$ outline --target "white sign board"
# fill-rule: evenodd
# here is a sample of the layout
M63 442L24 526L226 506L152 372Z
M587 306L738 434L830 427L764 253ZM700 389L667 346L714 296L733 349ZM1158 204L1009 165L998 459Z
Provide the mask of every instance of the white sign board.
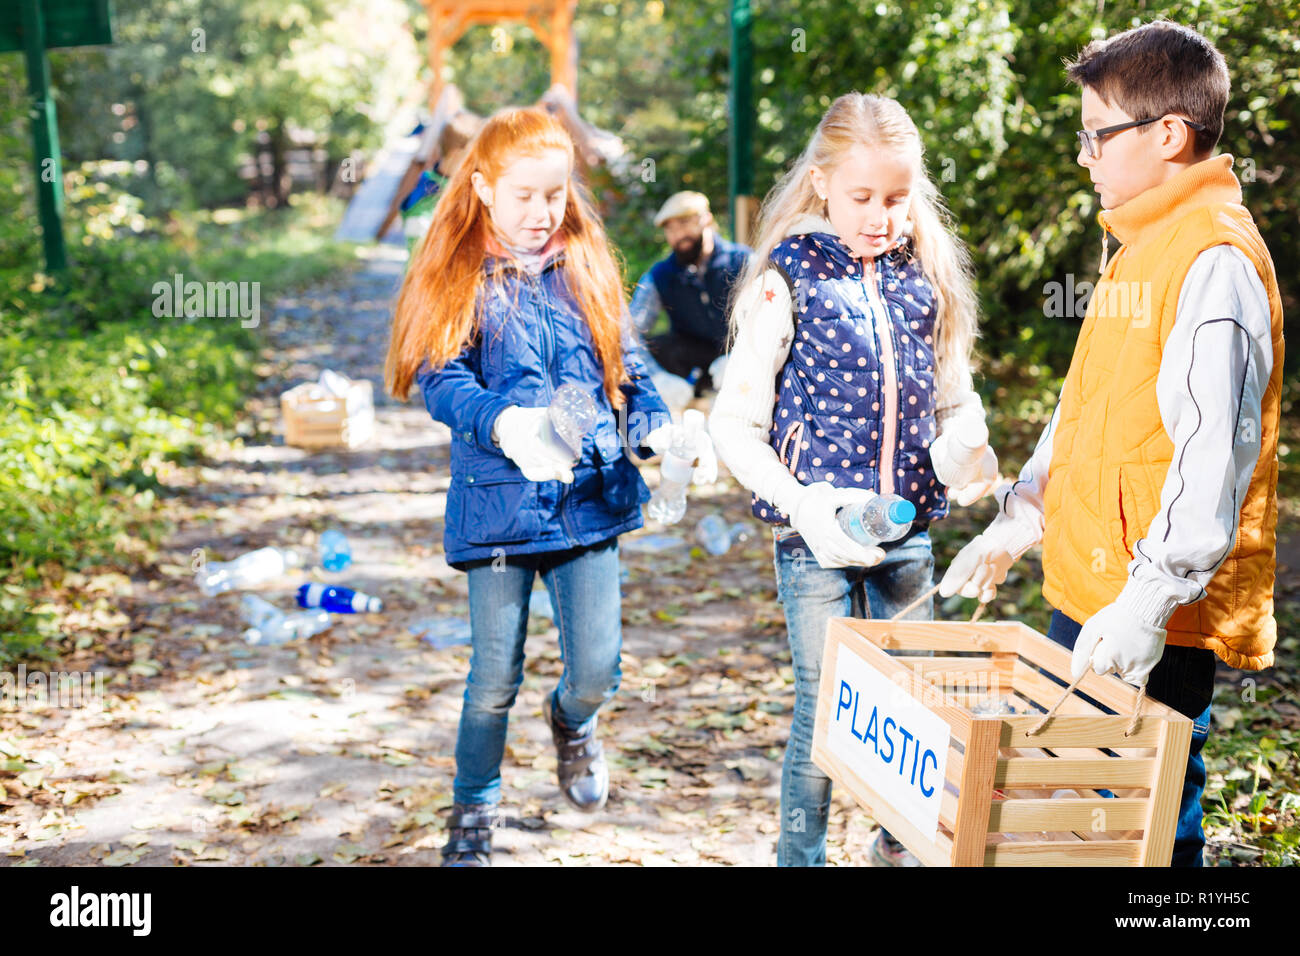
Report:
M929 839L936 836L951 727L900 687L892 683L844 644L837 651L833 702L830 707L826 739L828 749Z

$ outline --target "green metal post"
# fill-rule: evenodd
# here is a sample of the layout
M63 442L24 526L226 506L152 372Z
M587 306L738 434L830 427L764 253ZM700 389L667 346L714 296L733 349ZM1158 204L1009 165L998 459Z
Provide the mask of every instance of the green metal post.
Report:
M729 210L734 238L737 225L737 195L753 195L753 168L752 149L754 122L752 87L752 57L751 24L752 16L750 0L732 0L731 13L731 44L729 106L730 110L729 159Z
M47 270L54 271L66 268L66 254L62 226L64 206L63 184L55 105L51 94L49 68L45 50L45 24L40 0L20 0L22 8L23 37L29 90L39 214L42 229Z

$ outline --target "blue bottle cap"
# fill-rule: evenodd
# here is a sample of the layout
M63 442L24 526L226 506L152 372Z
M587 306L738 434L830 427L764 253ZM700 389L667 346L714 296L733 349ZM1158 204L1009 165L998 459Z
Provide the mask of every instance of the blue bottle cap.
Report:
M909 523L915 519L916 515L916 509L912 502L904 499L896 501L890 503L888 510L889 519L896 524L904 524Z

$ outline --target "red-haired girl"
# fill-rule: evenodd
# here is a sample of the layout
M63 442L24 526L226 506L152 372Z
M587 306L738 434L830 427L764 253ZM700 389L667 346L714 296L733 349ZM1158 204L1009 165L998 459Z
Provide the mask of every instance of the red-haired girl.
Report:
M557 748L559 784L568 803L591 813L604 806L610 778L595 731L597 710L614 695L620 680L621 610L617 535L643 526L640 507L651 495L624 448L648 458L647 432L670 418L641 361L627 310L620 269L585 189L573 179L574 146L560 123L540 108L505 109L486 121L448 185L398 298L386 371L388 389L399 398L417 381L432 417L452 428L451 481L446 503L444 544L448 563L468 573L472 655L457 739L454 801L443 865L488 865L509 710L522 680L529 596L539 572L550 594L564 663L562 677L543 707ZM553 431L546 412L558 387L575 385L595 399L599 416L576 454Z

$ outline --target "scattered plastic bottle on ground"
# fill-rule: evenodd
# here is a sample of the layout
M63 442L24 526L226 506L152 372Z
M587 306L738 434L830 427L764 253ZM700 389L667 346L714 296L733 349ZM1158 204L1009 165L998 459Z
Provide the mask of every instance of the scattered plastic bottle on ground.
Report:
M879 495L861 504L842 507L836 514L839 525L849 537L860 544L871 546L900 539L907 534L916 515L915 505L896 495Z
M471 644L472 634L470 623L462 618L427 618L409 626L410 633L429 644L436 650L456 645Z
M268 547L247 553L230 562L208 562L195 573L196 584L206 595L213 595L234 589L251 587L282 575L286 569L301 566L301 557L296 551Z
M598 408L591 394L574 384L565 384L557 389L549 406L549 418L556 433L577 456L581 455L583 439L594 427L598 414Z
M329 613L323 609L315 609L286 614L263 600L250 595L245 598L243 604L245 615L252 625L244 633L245 640L251 645L277 645L291 640L308 638L329 628L332 622Z
M675 524L684 516L686 509L686 494L698 455L697 448L699 432L706 426L703 413L697 409L687 409L683 416L681 432L678 439L663 456L660 483L647 506L650 517L664 524Z
M554 611L549 592L545 590L536 590L531 593L529 605L529 613L547 619L554 620Z
M279 608L262 598L254 594L243 595L240 602L241 614L245 622L254 627L260 627L264 622L284 614Z
M701 546L712 555L724 555L735 542L745 540L751 535L750 526L744 522L736 522L729 525L720 515L711 514L700 520L696 530L696 537Z
M336 572L344 570L352 564L352 555L349 542L344 534L340 531L332 529L323 533L320 538L321 564L327 571Z
M639 553L652 554L674 550L686 546L686 540L675 535L663 534L652 534L627 538L626 543L620 542L620 550L629 553Z
M378 613L382 611L382 600L343 586L309 583L300 586L297 592L297 604L303 608L314 608L319 607L334 613Z

